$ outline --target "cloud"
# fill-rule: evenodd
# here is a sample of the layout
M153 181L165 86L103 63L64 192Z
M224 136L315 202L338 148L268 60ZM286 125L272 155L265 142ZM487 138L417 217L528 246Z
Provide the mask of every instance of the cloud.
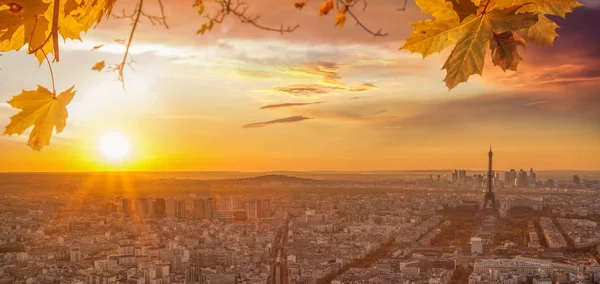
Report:
M290 116L292 117L287 117L285 118L268 121L263 122L251 123L243 126L243 128L259 128L277 124L293 123L302 121L310 119L309 117L301 116Z
M378 87L371 83L363 83L359 85L358 86L349 88L350 91L353 92L361 92L378 89Z
M262 70L244 69L236 69L237 73L241 76L245 78L254 79L267 79L272 78L274 74L271 72Z
M321 104L326 102L323 101L319 101L321 102L303 103L284 103L278 104L266 105L260 108L261 109L268 109L283 108L292 107L303 106Z
M267 91L273 94L284 94L296 97L311 97L319 95L327 94L335 90L340 90L340 88L328 86L320 84L298 84L292 85L279 87L275 87Z
M278 66L277 68L281 73L299 76L321 77L323 82L338 82L341 78L339 74L339 67L336 63L330 62L317 62L312 64L307 64L303 66Z
M548 101L546 100L537 100L539 101L535 101L524 104L524 106L528 106L537 105L548 103Z

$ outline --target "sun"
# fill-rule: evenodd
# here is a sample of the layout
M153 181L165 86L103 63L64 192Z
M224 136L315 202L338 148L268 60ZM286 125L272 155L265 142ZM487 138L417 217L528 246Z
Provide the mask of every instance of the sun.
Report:
M116 162L125 160L129 156L130 152L130 145L128 137L121 133L115 132L110 132L105 134L104 134L99 143L101 153L106 160Z

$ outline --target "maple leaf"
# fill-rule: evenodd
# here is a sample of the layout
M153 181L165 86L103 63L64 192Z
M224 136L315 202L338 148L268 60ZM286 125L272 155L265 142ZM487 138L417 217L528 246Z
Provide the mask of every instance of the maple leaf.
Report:
M202 15L203 14L205 9L205 4L204 6L203 0L195 0L195 4L194 2L193 7L196 7L198 15Z
M71 101L75 94L72 87L57 96L42 86L38 86L37 90L27 91L23 90L21 94L13 97L8 103L12 106L23 111L11 117L11 121L6 127L4 134L10 135L15 134L20 135L27 129L32 126L34 127L29 136L28 145L33 149L39 151L45 146L49 145L54 127L57 134L63 131L66 125L68 114L66 107Z
M305 6L306 2L295 2L294 5L294 7L298 9L299 10L300 10Z
M574 9L584 5L575 0L497 0L496 6L504 7L514 5L524 5L519 11L520 13L529 12L539 13L538 22L529 28L520 30L519 32L526 41L531 41L537 44L542 45L552 46L555 39L559 34L555 30L560 27L547 17L544 15L552 15L559 16L564 18L566 14L572 12Z
M445 0L448 2L452 3L453 10L456 12L459 17L460 21L461 21L468 17L468 16L476 14L478 9L478 6L474 4L471 0Z
M208 21L209 22L203 24L199 30L197 30L197 34L201 34L202 35L206 32L212 30L213 24L214 26L214 21L212 19Z
M0 0L0 51L6 52L12 50L18 50L28 43L33 46L37 47L43 44L49 31L49 21L43 16L50 5L41 1L21 0Z
M335 19L336 21L336 26L340 27L341 28L343 27L346 21L346 18L347 6L342 6L344 7L341 7L336 15Z
M334 8L334 4L333 0L328 0L320 4L319 9L320 14L321 16L326 15Z
M433 53L439 52L452 44L457 42L460 36L460 30L454 28L461 23L458 14L452 8L452 4L443 0L416 0L417 5L419 6L423 13L432 15L434 19L419 22L411 23L414 31L406 40L401 49L409 50L411 53L418 52L425 57Z
M102 71L105 66L105 62L104 61L100 61L96 63L91 69L95 71L99 71L98 72Z
M559 27L556 23L544 15L540 14L538 17L538 22L534 25L527 29L523 29L519 31L520 33L526 41L531 41L539 45L543 45L552 46L555 39L558 35L556 31Z
M482 74L487 49L489 45L489 40L493 32L501 33L507 31L516 31L520 29L528 28L538 21L537 14L528 12L517 14L517 11L524 5L516 5L505 8L493 6L494 0L481 1L477 14L468 16L462 22L456 11L452 10L451 4L443 0L416 0L422 11L433 15L434 19L412 24L414 31L407 39L402 49L406 49L415 52L421 53L424 57L433 53L438 52L451 45L457 43L444 65L443 69L447 70L445 81L448 88L452 89L462 82L466 82L472 74Z
M504 71L509 70L517 71L517 67L520 60L522 59L518 53L518 46L525 46L526 44L525 40L519 37L513 32L508 31L499 34L494 32L493 36L490 40L490 48L492 52L492 60L495 66L500 66Z
M576 8L584 5L576 0L496 0L495 6L500 7L507 7L517 5L523 5L522 10L525 12L537 12L541 14L550 15L555 15L560 17L565 18L566 14L572 12Z

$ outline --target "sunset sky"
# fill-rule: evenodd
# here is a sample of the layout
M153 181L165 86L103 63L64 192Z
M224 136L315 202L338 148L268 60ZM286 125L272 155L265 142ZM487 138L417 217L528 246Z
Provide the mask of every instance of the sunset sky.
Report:
M449 92L442 81L445 75L441 68L450 50L422 59L421 55L398 50L411 29L408 23L426 18L411 0L406 11L397 11L404 1L394 0L370 1L366 12L357 12L367 26L389 33L387 37L375 38L356 27L350 18L343 29L335 27L333 16L319 17L317 0L310 0L302 11L295 10L290 0L251 0L250 14L260 14L263 25L301 25L294 33L284 35L263 31L230 19L204 36L194 34L203 22L191 6L193 1L165 0L169 30L142 21L132 48L133 68L126 71L126 90L122 89L115 73L91 71L93 64L104 59L107 65L119 64L124 48L112 40L128 37L129 20L108 20L83 36L83 42L69 41L61 47L61 62L53 65L59 91L75 85L77 93L69 108L69 118L64 132L52 138L51 144L39 153L26 146L27 136L0 136L0 171L84 171L114 169L141 170L229 170L252 171L287 170L377 170L486 168L488 144L494 143L496 169L518 168L599 170L600 166L600 42L597 29L600 24L600 0L581 1L589 5L557 20L561 28L554 47L528 47L520 52L524 59L518 72L505 72L493 67L488 53L484 77L474 76L466 83ZM4 54L0 59L0 123L4 127L18 110L4 103L22 90L51 85L47 68L23 50ZM98 151L100 138L107 132L120 132L130 138L131 156L122 163L107 162ZM134 2L122 1L115 10L134 8ZM105 47L89 51L100 43Z

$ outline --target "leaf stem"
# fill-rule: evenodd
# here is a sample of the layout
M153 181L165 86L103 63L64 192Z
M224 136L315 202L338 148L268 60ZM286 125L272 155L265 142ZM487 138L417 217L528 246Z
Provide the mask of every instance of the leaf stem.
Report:
M39 50L44 54L45 60L46 61L49 68L50 73L51 77L52 85L52 89L54 97L56 98L55 81L55 80L52 67L48 58L47 55L43 49Z

